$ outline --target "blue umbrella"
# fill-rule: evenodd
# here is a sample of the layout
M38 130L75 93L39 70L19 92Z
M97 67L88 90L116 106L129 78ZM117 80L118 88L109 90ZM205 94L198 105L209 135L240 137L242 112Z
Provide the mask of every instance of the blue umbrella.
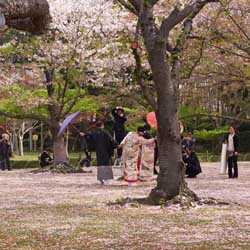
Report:
M78 111L74 113L65 118L65 119L62 124L60 129L57 135L59 137L65 130L71 121L72 122L80 113L80 111Z

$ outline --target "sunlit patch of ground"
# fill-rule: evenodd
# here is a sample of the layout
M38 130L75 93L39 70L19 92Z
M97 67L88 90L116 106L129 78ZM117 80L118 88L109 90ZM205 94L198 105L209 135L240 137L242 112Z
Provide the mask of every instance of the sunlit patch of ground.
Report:
M96 169L90 174L32 174L27 170L19 170L0 172L0 182L1 186L0 199L0 250L7 250L59 250L63 249L68 250L138 250L224 250L228 249L245 250L250 250L250 184L250 163L240 163L239 172L239 179L229 179L224 175L219 175L219 163L202 163L203 172L195 179L186 179L190 186L200 197L212 197L231 203L227 206L209 206L205 205L183 210L171 207L165 208L142 205L108 206L107 203L128 197L135 198L146 197L155 185L155 181L148 183L141 183L136 187L129 187L123 182L114 180L110 186L101 186L96 180ZM120 173L120 169L115 169L115 174L117 178Z

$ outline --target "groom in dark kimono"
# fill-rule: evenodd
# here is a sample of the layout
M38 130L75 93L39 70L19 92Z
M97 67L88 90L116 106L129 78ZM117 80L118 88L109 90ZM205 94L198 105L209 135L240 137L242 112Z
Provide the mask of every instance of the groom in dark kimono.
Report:
M117 144L113 139L111 135L104 129L104 123L100 121L99 120L96 124L97 128L93 133L89 134L89 138L92 142L95 150L96 151L97 167L97 179L102 183L100 184L104 184L108 183L108 180L113 179L113 174L112 169L111 160L113 153L114 148L118 145Z

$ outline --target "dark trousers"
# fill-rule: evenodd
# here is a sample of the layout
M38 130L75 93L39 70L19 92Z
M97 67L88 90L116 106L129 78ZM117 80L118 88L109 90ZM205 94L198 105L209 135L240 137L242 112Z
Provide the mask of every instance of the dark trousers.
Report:
M124 138L125 136L125 131L114 130L116 131L114 131L115 135L115 139L118 144L120 144ZM120 148L118 149L117 150L117 154L119 158L122 156L122 149Z
M13 169L12 168L11 165L10 160L7 156L6 158L2 158L0 161L0 166L1 170L5 170L7 166L8 171L9 170Z
M156 165L158 158L159 150L158 149L158 145L156 145L154 151L154 175L158 175L158 173L155 167L156 167Z
M237 157L238 156L235 155L228 157L228 174L229 178L238 178L238 172Z

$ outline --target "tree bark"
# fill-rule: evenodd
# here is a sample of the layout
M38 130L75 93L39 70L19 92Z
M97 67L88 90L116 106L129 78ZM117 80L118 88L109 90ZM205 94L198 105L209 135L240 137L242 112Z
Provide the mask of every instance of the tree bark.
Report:
M49 9L49 5L47 0L0 0L0 11L4 16L6 20L6 24L10 27L20 30L26 31L30 32L34 34L41 34L47 31L49 27L51 20Z
M138 22L147 52L148 56L148 60L152 71L153 79L157 94L157 107L156 114L158 123L159 137L159 155L160 171L157 182L157 187L151 192L150 197L159 202L162 198L168 200L173 198L182 192L186 195L195 197L195 194L188 188L184 179L185 168L182 160L178 116L179 101L178 100L178 78L179 60L172 60L169 58L166 50L170 50L169 35L176 25L184 22L184 40L178 43L171 53L178 57L184 48L184 42L192 27L192 20L201 10L207 4L213 2L218 2L218 0L201 0L191 1L182 8L178 5L176 0L176 5L171 13L163 19L160 27L156 24L153 9L158 0L116 0L131 12L138 16ZM172 65L172 70L170 69Z
M15 128L13 131L12 137L13 135L13 150L15 154L19 154L20 150L19 149L18 142L18 138Z
M57 105L52 105L49 105L49 110L51 122L51 126L49 128L51 132L53 141L53 146L54 160L54 164L55 166L59 164L68 163L68 160L66 146L65 140L63 135L59 136L58 137L58 133L60 129L60 122L57 118L55 114L58 109Z
M32 134L32 130L30 130L29 133L29 147L31 153L33 150L33 145Z
M57 135L55 136L53 136L53 142L54 160L54 164L55 166L59 164L66 163L68 163L68 159L67 157L65 141L63 136L57 137Z
M140 15L140 19L142 34L146 48L155 86L157 95L157 107L156 114L158 123L159 139L159 160L160 170L157 181L157 187L151 191L150 197L159 201L163 198L166 200L170 200L179 194L184 181L183 174L183 164L181 152L180 138L178 118L178 110L179 106L178 99L178 94L176 90L175 82L171 77L171 70L170 61L166 53L166 39L162 39L159 32L155 27L153 15L153 9L146 6L143 7L144 8Z
M19 144L19 156L24 156L23 140L23 136L19 134L18 138Z
M178 94L175 87L174 82L171 78L171 74L169 62L166 59L165 48L160 43L156 49L149 52L151 68L153 75L153 80L156 86L157 94L157 109L156 114L158 123L159 137L159 157L160 171L157 182L157 189L164 193L165 199L171 199L179 194L183 178L182 179L183 167L180 142L180 135L178 121Z

